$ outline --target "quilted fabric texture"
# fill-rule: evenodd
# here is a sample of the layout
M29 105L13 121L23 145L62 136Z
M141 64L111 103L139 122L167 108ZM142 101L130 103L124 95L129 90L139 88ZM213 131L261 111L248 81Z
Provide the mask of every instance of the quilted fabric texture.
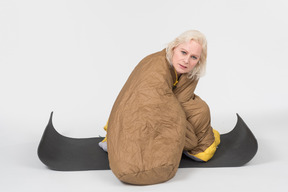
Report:
M110 167L113 172L121 181L132 184L142 185L160 183L169 180L176 174L183 150L188 151L191 155L203 152L214 143L214 136L212 127L210 125L210 114L208 105L198 96L193 93L197 84L197 80L191 80L184 74L180 76L179 83L175 86L173 85L176 80L175 72L166 59L166 51L163 50L146 57L136 66L118 96L113 106L109 119L107 133L108 155Z

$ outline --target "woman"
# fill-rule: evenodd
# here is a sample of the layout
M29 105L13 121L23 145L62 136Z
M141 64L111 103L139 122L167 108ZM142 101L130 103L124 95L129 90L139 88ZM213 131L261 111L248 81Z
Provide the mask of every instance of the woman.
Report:
M110 115L108 124L105 128L107 131L107 137L99 144L104 150L108 150L108 154L110 167L114 174L123 182L134 184L153 184L167 181L175 175L183 152L189 157L198 161L207 161L213 156L220 141L220 137L218 132L212 129L210 122L210 113L208 105L198 96L193 94L199 79L205 71L207 52L207 44L205 36L197 30L191 30L182 34L169 44L166 49L146 57L136 66L118 96L115 102Z

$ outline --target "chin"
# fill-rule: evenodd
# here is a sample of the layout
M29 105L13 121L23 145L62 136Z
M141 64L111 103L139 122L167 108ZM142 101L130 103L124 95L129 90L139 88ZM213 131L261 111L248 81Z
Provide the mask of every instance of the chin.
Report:
M178 70L177 73L182 74L187 73L187 72L182 70Z

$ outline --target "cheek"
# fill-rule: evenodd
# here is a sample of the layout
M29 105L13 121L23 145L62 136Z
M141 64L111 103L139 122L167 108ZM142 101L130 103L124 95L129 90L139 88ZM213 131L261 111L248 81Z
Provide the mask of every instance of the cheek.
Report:
M192 69L197 65L198 61L195 61L191 62L189 66L190 66L190 69Z
M174 66L175 62L176 64L179 59L179 57L175 52L172 57L172 62Z
M176 61L178 57L177 53L174 53L172 57L172 60L175 61Z

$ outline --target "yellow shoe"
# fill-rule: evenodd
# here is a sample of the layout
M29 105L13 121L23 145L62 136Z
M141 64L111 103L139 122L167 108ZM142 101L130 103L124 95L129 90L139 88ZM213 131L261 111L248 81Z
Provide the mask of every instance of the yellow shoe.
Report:
M206 162L211 159L214 155L218 146L220 143L220 135L218 131L214 129L213 130L213 131L215 139L211 146L210 146L203 152L196 154L191 154L187 151L183 151L185 152L183 153L192 159L196 161L202 161Z

